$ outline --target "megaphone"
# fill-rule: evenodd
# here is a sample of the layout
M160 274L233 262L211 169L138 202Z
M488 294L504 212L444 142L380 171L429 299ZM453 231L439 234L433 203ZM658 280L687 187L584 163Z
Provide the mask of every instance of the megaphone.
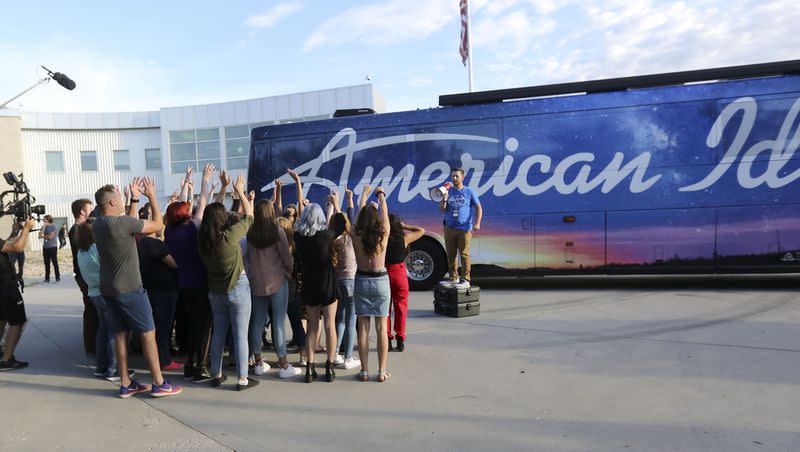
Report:
M449 190L452 184L448 182L441 186L432 188L429 193L430 199L436 202L441 202L444 198L445 195Z

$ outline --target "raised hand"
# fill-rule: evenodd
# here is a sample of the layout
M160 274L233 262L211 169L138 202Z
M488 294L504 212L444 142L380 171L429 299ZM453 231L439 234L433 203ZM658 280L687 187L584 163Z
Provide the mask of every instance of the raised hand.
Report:
M215 170L215 166L211 163L207 163L203 171L202 176L202 181L208 183L211 179Z
M248 193L248 195L247 197L250 202L253 202L255 198L255 192L256 191L252 190Z
M239 191L240 192L244 192L245 186L245 180L244 176L240 173L238 175L234 184L234 188L238 194Z
M297 183L301 182L300 181L300 178L297 172L292 169L288 169L287 172L290 177Z
M144 177L141 181L142 188L146 197L152 202L156 197L156 188L155 183L153 179L149 177Z
M129 187L131 198L134 199L139 198L142 192L141 184L141 180L139 177L135 177L129 186Z
M353 191L350 189L346 187L345 190L345 196L348 200L353 198Z
M227 189L227 188L230 184L232 180L232 177L231 177L227 174L225 170L221 170L219 174L219 180L221 185L221 189Z

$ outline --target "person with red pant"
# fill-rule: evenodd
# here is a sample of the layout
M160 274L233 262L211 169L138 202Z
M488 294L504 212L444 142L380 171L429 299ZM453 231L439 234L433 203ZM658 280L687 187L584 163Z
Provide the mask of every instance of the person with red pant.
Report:
M424 228L403 224L397 215L389 214L390 230L386 254L386 267L389 278L391 294L390 314L387 318L387 333L389 341L389 350L404 351L406 337L405 332L409 291L408 278L405 262L409 245L423 236L425 232ZM392 307L394 312L394 330L397 344L395 349L392 345Z

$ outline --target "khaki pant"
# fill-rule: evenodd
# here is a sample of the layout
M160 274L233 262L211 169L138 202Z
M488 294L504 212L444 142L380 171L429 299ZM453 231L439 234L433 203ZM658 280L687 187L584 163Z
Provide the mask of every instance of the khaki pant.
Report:
M464 280L470 281L470 272L471 268L470 251L471 232L449 228L445 225L444 232L445 245L448 263L448 270L451 280L457 280L457 252L460 251L461 265Z

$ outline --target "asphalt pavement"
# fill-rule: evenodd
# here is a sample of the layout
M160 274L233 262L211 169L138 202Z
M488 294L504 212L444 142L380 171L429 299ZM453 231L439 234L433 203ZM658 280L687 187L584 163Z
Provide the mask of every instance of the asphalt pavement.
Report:
M432 450L651 451L800 451L800 298L797 275L772 277L740 275L725 277L551 277L522 280L501 279L482 282L481 313L476 317L456 319L434 315L431 292L411 293L406 351L388 356L392 379L385 383L374 382L377 370L373 328L370 383L356 381L357 370L338 371L335 383L279 380L272 369L257 388L235 393L231 379L220 388L187 383L183 395L159 399L141 395L125 401L116 397L116 385L92 377L94 357L83 352L80 293L71 279L28 287L25 297L29 320L16 356L32 364L27 370L0 373L0 450L150 451L169 450L353 450L386 451ZM150 382L140 357L133 359L142 381ZM182 373L167 375L181 383ZM274 363L274 352L269 350L266 358Z

